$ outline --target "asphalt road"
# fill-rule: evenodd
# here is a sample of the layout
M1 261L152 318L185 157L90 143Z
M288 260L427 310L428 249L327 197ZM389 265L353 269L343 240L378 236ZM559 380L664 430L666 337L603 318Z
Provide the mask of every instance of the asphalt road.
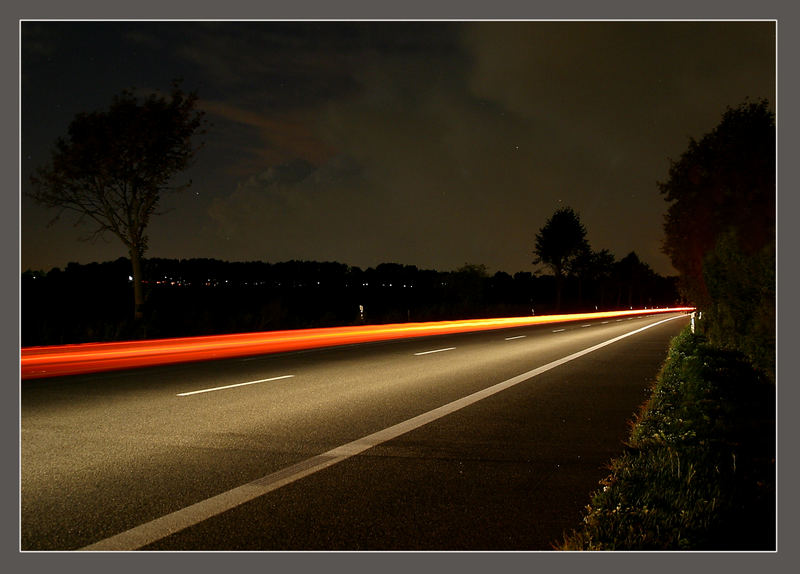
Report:
M634 412L643 403L664 359L670 339L689 323L687 314L661 315L549 325L407 340L91 375L24 381L21 390L21 550L547 550L579 521L611 458L621 452ZM577 353L656 323L648 328L581 355Z

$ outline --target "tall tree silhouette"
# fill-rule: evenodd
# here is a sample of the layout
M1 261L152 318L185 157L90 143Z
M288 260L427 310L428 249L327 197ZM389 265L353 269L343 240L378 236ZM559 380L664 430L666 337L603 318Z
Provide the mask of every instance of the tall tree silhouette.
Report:
M534 265L545 264L553 273L556 280L556 308L560 311L564 279L569 272L574 262L583 254L590 250L586 237L586 231L577 213L571 207L559 208L547 221L536 235L534 254L537 258L533 261Z
M775 118L766 100L748 102L726 110L719 125L698 141L692 140L678 161L671 163L668 182L658 184L665 200L671 203L666 215L664 250L680 273L681 293L704 312L703 329L711 342L742 351L774 380L776 299L775 270L776 244L776 133Z
M126 247L130 256L134 288L134 317L141 318L144 299L142 287L142 257L147 248L146 228L158 205L162 192L186 189L191 182L176 185L173 181L175 175L187 168L197 150L192 141L203 125L203 112L197 109L197 93L184 93L176 82L168 98L153 94L141 100L128 89L115 97L108 110L78 114L69 125L67 137L57 138L49 165L39 168L31 178L32 190L29 195L40 204L59 209L54 221L66 210L79 213L78 223L90 223L94 228L84 239L93 240L109 232L118 237Z
M668 181L659 184L659 191L670 204L664 222L665 237L663 249L681 275L681 285L685 296L696 305L703 306L709 303L709 292L703 275L704 259L714 248L719 237L730 230L735 231L742 249L752 254L767 244L775 242L775 186L776 148L774 116L765 99L757 102L746 102L737 107L726 110L719 125L698 141L691 139L688 148L677 161L671 161Z

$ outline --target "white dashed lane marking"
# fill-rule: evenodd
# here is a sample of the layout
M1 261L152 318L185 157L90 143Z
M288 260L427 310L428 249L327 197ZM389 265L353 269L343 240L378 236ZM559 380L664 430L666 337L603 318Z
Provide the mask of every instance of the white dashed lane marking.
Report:
M249 385L278 380L294 377L294 375L286 375L258 380L211 388L204 389L182 393L175 395L181 397L204 393L228 389Z
M449 347L451 348L446 348L427 351L422 352L414 353L415 356L425 355L429 354L442 352L454 350L457 349L454 347Z

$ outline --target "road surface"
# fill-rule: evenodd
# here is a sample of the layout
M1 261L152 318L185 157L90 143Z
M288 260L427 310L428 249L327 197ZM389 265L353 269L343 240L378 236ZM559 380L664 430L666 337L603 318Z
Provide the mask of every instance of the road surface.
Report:
M21 388L21 550L548 550L570 529L578 526L590 495L607 472L605 464L621 451L633 414L645 399L665 356L670 339L689 323L688 315L679 313L533 326L477 333L448 335L126 371L24 381Z

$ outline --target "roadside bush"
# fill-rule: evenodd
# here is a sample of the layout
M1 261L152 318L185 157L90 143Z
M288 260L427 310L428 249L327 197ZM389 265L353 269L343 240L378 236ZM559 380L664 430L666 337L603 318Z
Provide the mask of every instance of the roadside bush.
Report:
M720 236L715 248L704 259L704 275L711 301L702 325L704 332L712 343L722 347L738 350L747 356L756 367L762 370L775 380L775 283L775 243L768 244L758 251L750 253L743 249L735 232L730 231Z
M775 543L775 443L774 386L753 369L743 355L708 345L703 337L692 335L688 329L674 340L651 397L635 420L625 454L610 462L610 475L601 482L602 488L593 495L582 528L566 535L559 550L773 550Z

